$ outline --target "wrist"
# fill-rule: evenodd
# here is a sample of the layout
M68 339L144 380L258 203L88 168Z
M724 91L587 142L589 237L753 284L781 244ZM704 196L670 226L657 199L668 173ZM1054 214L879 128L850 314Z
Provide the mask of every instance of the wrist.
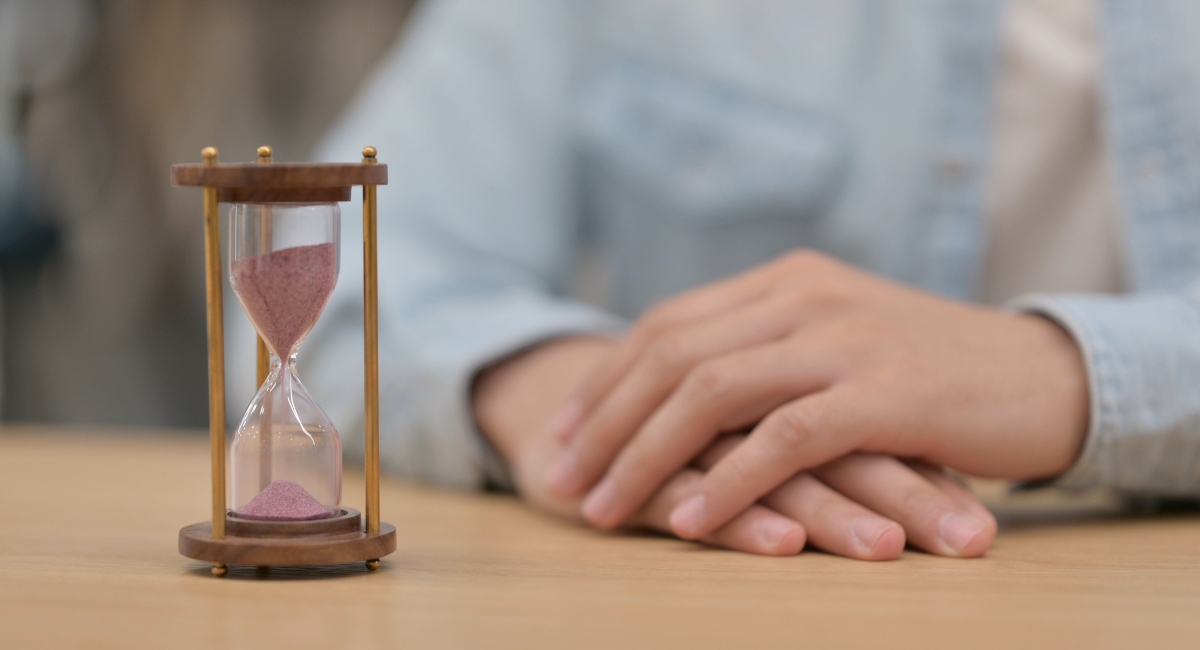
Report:
M1044 478L1053 478L1065 472L1075 464L1083 448L1090 422L1090 392L1086 365L1081 349L1069 332L1055 321L1039 314L1022 314L1017 318L1037 326L1041 333L1041 343L1036 350L1037 361L1043 366L1040 375L1043 379L1047 404L1055 411L1045 450L1051 469Z
M614 345L612 341L592 336L571 336L552 339L497 361L478 373L472 387L472 408L476 423L512 471L519 485L528 473L523 470L541 455L538 450L552 443L549 424L552 418L582 384L587 375L607 354Z

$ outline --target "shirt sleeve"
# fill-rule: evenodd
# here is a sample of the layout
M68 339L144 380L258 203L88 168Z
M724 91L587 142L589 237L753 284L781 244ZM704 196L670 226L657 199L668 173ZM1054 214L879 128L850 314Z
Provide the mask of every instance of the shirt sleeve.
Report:
M559 297L579 238L568 137L568 105L574 42L570 4L545 0L441 0L422 4L401 44L379 66L354 104L318 149L313 159L357 161L363 145L376 146L379 161L389 165L389 184L378 189L379 212L381 460L386 470L462 489L509 483L503 465L474 424L470 404L471 380L481 367L522 347L563 333L614 333L621 325L615 318L589 306ZM361 199L356 191L355 201L343 205L341 278L326 312L300 352L300 375L340 429L349 455L362 454L363 401Z
M1148 292L1125 296L1081 294L1033 294L1020 297L1009 306L1019 310L1040 314L1062 325L1080 346L1087 368L1090 393L1090 423L1083 449L1074 466L1050 484L1067 488L1110 487L1130 494L1169 497L1200 497L1200 285L1194 285L1179 293Z

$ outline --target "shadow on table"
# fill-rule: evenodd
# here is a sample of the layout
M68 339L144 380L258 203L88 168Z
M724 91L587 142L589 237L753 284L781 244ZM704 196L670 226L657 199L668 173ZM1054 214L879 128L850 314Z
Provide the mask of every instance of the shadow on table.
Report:
M242 566L238 565L230 566L227 575L218 579L211 574L211 563L197 563L188 568L186 573L215 580L326 580L358 576L368 573L385 573L393 569L388 561L384 560L375 572L368 571L362 562L350 563L342 565L326 566L268 567Z
M1042 490L1015 490L1001 501L988 503L996 517L1002 531L1052 526L1076 525L1117 520L1134 520L1152 518L1194 518L1200 514L1200 499L1130 497L1104 491L1081 494L1064 493L1052 491L1048 494L1041 494Z

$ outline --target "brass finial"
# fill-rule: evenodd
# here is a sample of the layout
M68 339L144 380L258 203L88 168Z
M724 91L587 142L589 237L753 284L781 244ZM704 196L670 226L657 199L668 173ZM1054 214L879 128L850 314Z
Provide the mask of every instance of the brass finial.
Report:
M272 151L271 147L263 145L257 149L258 161L260 163L267 163L272 162Z
M372 163L376 157L377 153L376 147L368 146L363 148L362 153L364 159L370 159ZM363 161L366 162L366 160Z
M204 160L205 164L216 164L218 153L217 148L209 146L202 149L201 155Z

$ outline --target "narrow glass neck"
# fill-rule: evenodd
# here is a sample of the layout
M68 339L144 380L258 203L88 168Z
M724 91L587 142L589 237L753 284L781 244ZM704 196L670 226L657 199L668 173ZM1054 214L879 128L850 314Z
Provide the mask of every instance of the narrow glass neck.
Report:
M269 357L269 362L270 366L269 374L273 375L281 369L282 364L279 356L271 349ZM291 352L287 359L287 365L293 374L297 372L296 364L298 357L299 344Z

